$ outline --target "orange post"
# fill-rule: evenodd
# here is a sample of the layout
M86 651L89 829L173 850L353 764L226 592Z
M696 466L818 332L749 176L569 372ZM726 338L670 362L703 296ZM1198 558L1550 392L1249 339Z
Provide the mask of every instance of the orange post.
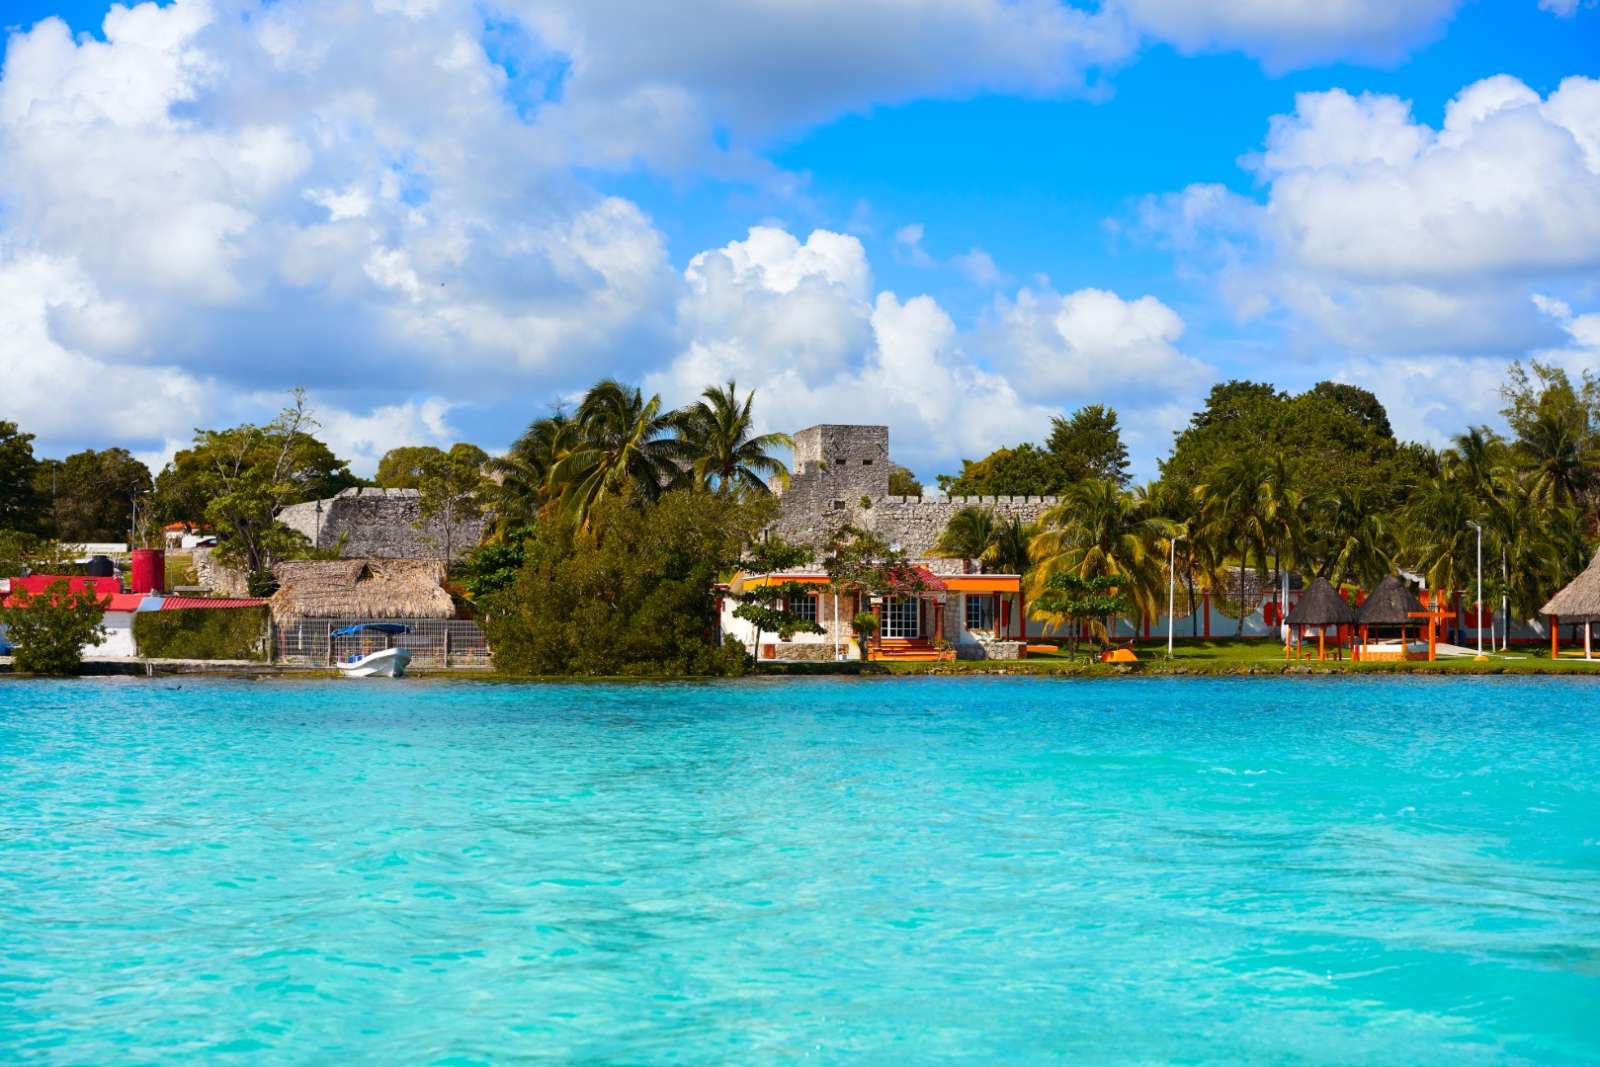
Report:
M1551 654L1551 660L1557 660L1559 655L1558 649L1559 633L1559 616L1553 615L1549 616L1550 622Z

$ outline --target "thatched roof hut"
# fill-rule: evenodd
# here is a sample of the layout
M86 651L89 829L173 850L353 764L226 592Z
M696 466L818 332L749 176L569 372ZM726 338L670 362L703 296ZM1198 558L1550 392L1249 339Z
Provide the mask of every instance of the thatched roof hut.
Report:
M1332 585L1324 578L1319 577L1314 579L1288 614L1285 621L1289 626L1309 626L1316 627L1353 624L1356 620L1356 613Z
M1423 606L1415 595L1409 591L1398 576L1392 575L1382 580L1356 612L1356 623L1365 626L1408 626L1419 622L1409 614L1424 611Z
M280 586L268 603L274 619L280 625L291 625L305 618L350 620L452 618L455 613L453 599L443 587L444 569L440 562L427 560L346 559L327 561L295 561L279 563L272 568Z
M1561 622L1587 622L1600 621L1600 553L1597 553L1592 562L1567 585L1553 596L1540 610L1541 615L1558 616Z

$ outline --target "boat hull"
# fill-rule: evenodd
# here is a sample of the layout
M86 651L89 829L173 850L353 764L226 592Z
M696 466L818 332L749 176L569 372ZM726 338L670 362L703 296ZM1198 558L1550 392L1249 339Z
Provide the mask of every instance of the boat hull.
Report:
M339 668L346 677L360 678L367 677L402 677L411 657L409 652L402 648L390 648L372 654L351 662L339 664Z

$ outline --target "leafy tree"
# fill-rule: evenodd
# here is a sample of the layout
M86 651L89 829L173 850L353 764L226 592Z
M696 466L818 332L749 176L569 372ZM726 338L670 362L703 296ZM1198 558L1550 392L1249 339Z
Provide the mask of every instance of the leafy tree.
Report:
M1025 524L1014 516L999 524L982 558L986 570L996 573L1024 576L1028 573L1032 560L1030 546L1038 531L1033 525Z
M1047 447L1059 469L1058 482L1051 492L1059 492L1068 484L1089 479L1109 480L1125 487L1129 480L1129 455L1122 441L1116 410L1103 405L1094 404L1080 408L1068 418L1053 417Z
M87 450L67 456L65 460L45 460L40 464L35 477L36 496L45 503L52 531L57 540L70 543L120 541L128 534L133 496L144 498L152 491L153 483L149 469L124 448L111 448L103 451Z
M824 634L823 627L791 610L790 605L795 597L808 596L816 592L814 585L792 581L781 581L744 593L733 613L735 617L751 622L755 628L756 651L758 656L763 632L774 631L780 640L789 641L797 632ZM790 543L770 534L751 545L740 565L741 572L758 575L777 575L808 563L816 556L811 546Z
M476 601L482 601L503 590L510 588L526 559L526 541L534 535L533 527L523 527L498 538L478 545L468 557L463 568L463 582L470 597Z
M0 578L21 576L26 573L48 573L57 572L70 561L57 542L45 540L33 534L19 531L0 530Z
M902 549L893 546L869 531L846 525L834 533L824 549L823 567L835 592L875 595L916 595L926 589L927 582Z
M504 455L490 461L491 485L486 488L492 520L486 536L492 541L508 538L512 532L530 530L552 501L551 474L556 464L569 448L576 434L573 422L558 408L551 415L535 420Z
M1057 459L1052 453L1032 444L1025 443L1012 448L1002 448L977 461L962 460L962 471L958 476L938 475L938 482L948 496L1025 495L1052 495L1064 484L1065 478Z
M639 390L608 379L589 389L575 414L572 441L551 467L550 481L560 499L559 508L564 517L586 527L596 504L627 489L653 501L681 474L682 443L671 434L675 420L674 413L663 412L659 395L645 400Z
M0 610L0 622L6 626L8 642L14 646L14 667L21 672L51 675L68 675L78 672L84 647L104 640L106 633L103 623L106 602L100 601L91 589L71 590L68 580L61 578L36 595L19 590Z
M740 644L718 645L713 584L741 561L741 548L772 520L771 503L682 490L663 493L653 502L629 491L610 491L592 506L587 527L566 523L543 523L527 543L526 559L511 589L486 597L484 623L499 671L540 675L723 675L747 672L750 658Z
M753 434L753 390L740 402L735 382L729 381L724 387L706 387L698 402L673 415L674 428L682 445L682 455L696 484L727 494L737 489L760 494L770 493L769 479L787 479L787 466L770 454L774 449L794 447L792 439L784 433Z
M1058 571L1050 576L1029 604L1029 614L1056 627L1066 626L1068 630L1069 655L1076 656L1080 623L1092 623L1099 639L1104 640L1108 637L1108 620L1131 611L1133 602L1122 589L1127 579L1116 575L1099 575L1087 577L1067 571Z
M447 567L455 559L457 523L481 517L485 504L485 468L489 456L476 446L458 443L447 453L435 450L437 454L424 456L420 461L422 468L418 484L420 520L418 526L424 526L437 519L441 534L436 539Z
M28 532L40 532L40 504L35 488L35 479L38 466L32 447L34 435L22 432L16 423L0 420L0 528Z
M893 496L920 497L924 496L924 485L909 468L894 463L890 468L888 480L888 493Z
M311 434L316 427L300 390L296 390L291 404L271 424L197 431L192 447L179 452L156 480L156 496L163 513L173 520L190 520L202 515L219 535L218 557L253 574L267 570L272 562L306 552L306 538L276 520L276 514L286 504L333 495L356 482L347 465Z
M398 489L419 489L429 464L444 457L444 451L434 446L401 446L389 450L380 459L374 480L379 487Z

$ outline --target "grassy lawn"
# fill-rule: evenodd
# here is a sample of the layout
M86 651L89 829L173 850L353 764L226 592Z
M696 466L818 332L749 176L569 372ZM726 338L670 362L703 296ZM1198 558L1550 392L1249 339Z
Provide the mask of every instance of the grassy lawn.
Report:
M1360 663L1312 658L1298 661L1285 659L1283 646L1274 640L1248 640L1178 641L1171 659L1167 659L1165 641L1141 642L1135 645L1138 665L1089 663L1083 650L1075 661L1065 653L1032 653L1023 662L962 660L951 663L881 665L890 673L940 673L997 672L1107 676L1126 674L1437 673L1496 674L1592 673L1600 678L1600 660L1590 665L1569 656L1551 662L1546 648L1520 647L1505 653L1490 653L1482 663L1470 657L1439 657L1433 664L1425 661Z

